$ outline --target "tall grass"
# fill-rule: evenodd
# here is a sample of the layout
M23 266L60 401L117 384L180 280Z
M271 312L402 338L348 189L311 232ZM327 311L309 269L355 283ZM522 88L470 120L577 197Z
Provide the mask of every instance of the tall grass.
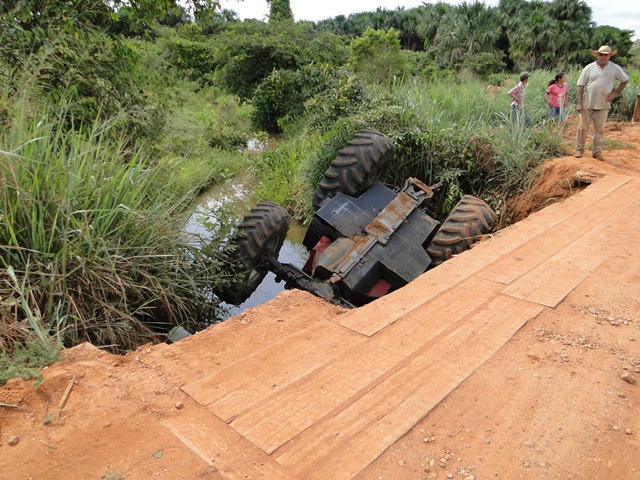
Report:
M182 231L184 219L180 215L191 202L195 192L180 197L162 166L153 166L137 151L129 150L125 141L114 137L109 124L96 124L84 132L63 129L64 117L49 118L44 112L38 120L14 117L0 138L0 349L11 351L13 345L34 338L42 342L52 337L65 346L87 341L119 351L130 350L172 325L192 324L210 313L214 306L207 294L217 278L224 281L216 255L205 258L194 253Z
M197 90L195 82L177 81L174 99L167 115L167 121L160 136L150 150L160 157L159 163L168 163L164 171L171 177L167 180L172 182L179 191L185 194L195 188L201 191L212 185L221 183L245 170L248 166L247 155L243 152L249 138L253 136L249 116L249 106L239 105L235 97L209 88Z
M301 170L307 163L307 155L316 148L319 142L319 136L300 131L290 140L283 140L276 150L268 150L255 154L252 162L251 171L256 180L255 197L260 198L268 198L286 208L294 219L301 221L306 219L311 208L312 195L310 195L305 173Z

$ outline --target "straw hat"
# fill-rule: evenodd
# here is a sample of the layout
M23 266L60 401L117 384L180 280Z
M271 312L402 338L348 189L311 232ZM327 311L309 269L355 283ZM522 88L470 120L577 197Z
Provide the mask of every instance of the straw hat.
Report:
M614 50L612 51L610 47L606 45L602 45L597 51L595 50L591 50L591 52L592 56L597 57L599 53L600 54L607 54L611 56L612 56L616 55L618 51Z

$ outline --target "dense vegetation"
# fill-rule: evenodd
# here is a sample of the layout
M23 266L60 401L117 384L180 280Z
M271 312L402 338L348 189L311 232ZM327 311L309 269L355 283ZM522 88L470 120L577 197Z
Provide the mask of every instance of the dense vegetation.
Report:
M633 73L632 83L616 103L612 114L624 119L631 115L639 78L634 68L639 47L631 42L632 32L594 24L588 5L578 0L508 0L493 8L477 3L427 5L414 9L381 10L318 22L297 22L287 0L272 1L269 22L239 21L232 11L220 11L214 0L193 0L185 9L173 0L134 0L128 1L17 0L0 3L0 350L0 366L29 356L24 351L51 352L86 340L122 353L164 334L173 324L195 328L219 315L215 291L234 279L227 274L225 248L235 219L226 211L213 212L203 223L208 240L189 237L182 229L201 191L241 173L251 173L257 198L276 201L304 223L311 217L311 196L317 182L342 145L361 128L374 127L391 136L397 151L385 181L397 185L410 175L443 186L434 205L434 215L443 216L464 192L484 197L509 222L508 199L526 187L540 161L561 152L562 125L549 122L542 93L557 69L567 71L572 86L592 47L606 42L620 51L615 59ZM528 108L533 121L532 129L511 122L506 94L488 95L485 86L511 84L521 69L534 70L528 88ZM266 139L267 132L282 134L278 149L245 153L248 139Z

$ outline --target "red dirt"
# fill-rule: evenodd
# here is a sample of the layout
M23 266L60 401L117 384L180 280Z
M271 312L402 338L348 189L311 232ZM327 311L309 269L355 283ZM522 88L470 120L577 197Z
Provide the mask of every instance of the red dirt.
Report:
M571 300L547 310L531 321L419 423L355 478L362 479L460 479L468 480L505 479L640 479L640 387L621 380L623 374L640 378L640 256L621 253L611 258L590 280L572 292ZM198 406L181 388L188 382L256 352L256 345L267 346L287 333L311 325L318 317L337 320L344 311L303 292L287 290L272 301L176 344L145 345L127 356L113 356L86 344L64 351L66 359L44 370L44 382L36 391L32 381L12 380L0 389L0 402L20 408L0 406L0 479L19 479L278 478L277 474L267 475L261 450L242 453L249 472L240 478L214 464L208 464L158 422ZM560 200L585 187L576 178L586 179L584 171L640 176L640 126L608 124L606 162L585 158L564 157L545 162L541 176L513 207L519 217ZM71 390L64 406L60 404L69 385Z

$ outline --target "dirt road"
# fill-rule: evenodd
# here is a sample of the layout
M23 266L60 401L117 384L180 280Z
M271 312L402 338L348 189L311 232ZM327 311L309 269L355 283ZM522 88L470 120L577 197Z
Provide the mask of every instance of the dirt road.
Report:
M526 241L492 272L489 266L473 274L474 281L447 289L462 307L470 309L455 332L446 325L448 302L427 317L443 313L442 330L434 330L439 322L421 323L404 311L432 308L409 304L417 298L409 290L365 311L356 322L347 313L304 292L286 291L273 301L173 345L148 345L125 357L116 357L85 344L65 352L67 358L43 371L44 383L36 390L31 382L11 380L0 391L0 408L0 479L40 479L257 478L460 479L640 479L640 244L639 225L640 126L609 124L605 162L565 157L547 162L538 182L512 207L522 217L549 205L508 235L557 221L548 238L565 231L567 243L579 244L556 272L546 261L547 275L536 279L543 294L547 285L567 283L582 267L584 275L556 300L522 295L508 277L518 278L541 249L559 247L542 243L528 251ZM490 349L501 327L491 328L491 314L475 327L467 319L482 318L494 303L473 303L481 294L494 295L507 284L510 295L507 322L514 331ZM349 389L375 373L358 362L369 354L374 364L405 351L410 352L402 366L381 374L372 387L352 394ZM624 177L610 195L588 187L586 181ZM572 195L586 206L570 218L557 203ZM375 348L369 346L384 334L405 329L403 336L394 344L381 340ZM598 217L598 231L582 233L581 242L571 234ZM375 429L347 430L370 414ZM428 296L430 282L420 279L408 287ZM595 240L609 233L608 225L621 226L604 246ZM400 433L393 422L404 407L401 420L411 425ZM411 385L412 395L391 387L385 394L384 385ZM470 324L456 348L446 343ZM422 337L430 339L425 347L408 348ZM337 367L341 361L351 376L340 377ZM325 402L344 394L344 406ZM294 384L300 386L295 397L285 396ZM362 412L355 407L377 397ZM312 369L315 380L305 383L305 375ZM313 370L319 364L329 365L321 371ZM429 358L440 347L440 357ZM406 395L390 407L396 396ZM398 312L391 322L388 312ZM503 241L499 236L486 244ZM317 414L318 422L306 421Z

